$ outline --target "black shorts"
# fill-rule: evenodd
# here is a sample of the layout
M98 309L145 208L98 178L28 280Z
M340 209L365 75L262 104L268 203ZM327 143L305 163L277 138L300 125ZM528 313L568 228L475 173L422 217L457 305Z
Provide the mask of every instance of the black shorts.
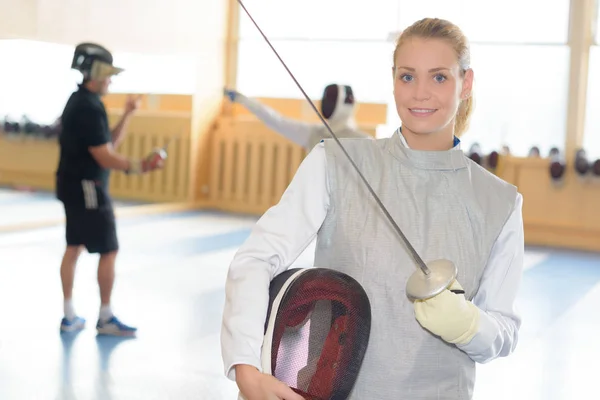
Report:
M89 253L104 254L119 250L119 246L116 229L116 220L111 199L106 190L97 182L86 180L75 183L71 182L65 183L57 179L57 197L64 205L66 221L66 237L67 245L73 246L84 245Z

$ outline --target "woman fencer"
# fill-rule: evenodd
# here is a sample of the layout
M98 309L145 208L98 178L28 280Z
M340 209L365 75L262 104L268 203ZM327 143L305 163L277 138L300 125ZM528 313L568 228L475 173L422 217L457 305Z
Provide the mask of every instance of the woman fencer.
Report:
M466 130L472 109L473 71L470 67L470 52L467 40L459 28L448 21L437 19L423 19L404 30L397 42L393 57L393 87L396 106L402 125L390 138L365 141L340 139L345 148L424 260L449 259L458 267L458 274L451 286L438 295L426 300L410 301L405 291L406 283L417 265L333 139L320 143L308 154L279 202L262 216L248 239L237 252L229 268L221 340L226 376L235 381L246 400L271 399L297 400L302 398L281 382L261 371L261 354L270 280L287 269L313 239L317 239L315 265L341 271L355 278L365 289L371 302L372 320L368 348L350 399L468 400L472 398L475 381L475 365L510 355L515 348L521 321L514 304L523 271L524 241L522 215L522 197L515 187L503 181L476 164L460 150L458 137ZM454 289L464 290L464 294L455 294Z
M225 94L231 101L241 104L263 122L266 126L290 140L296 144L303 147L307 152L313 149L315 145L325 138L332 138L322 122L314 123L304 122L284 117L276 111L255 99L246 96L234 90L225 89ZM346 85L330 84L324 88L321 103L321 113L338 138L373 138L369 134L358 129L354 118L354 114L356 106L352 88Z

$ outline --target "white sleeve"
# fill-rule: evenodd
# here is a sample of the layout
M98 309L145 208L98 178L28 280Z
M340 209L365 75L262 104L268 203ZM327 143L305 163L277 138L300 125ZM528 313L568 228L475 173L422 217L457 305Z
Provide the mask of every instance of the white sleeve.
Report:
M258 220L249 237L239 249L230 265L225 286L226 297L221 332L221 347L226 377L235 381L235 364L249 364L262 371L260 356L264 333L264 327L269 299L269 285L273 277L288 269L314 239L326 216L329 205L329 191L327 179L327 167L324 143L319 143L305 158L299 167L293 179L283 194L278 204L272 207Z
M521 318L515 307L515 300L522 280L524 257L524 235L522 213L523 196L519 193L511 215L505 224L493 247L477 293L473 299L473 303L480 309L480 323L478 332L470 342L464 345L457 345L460 349L470 356L473 361L480 363L486 363L496 358L507 356L513 352L518 340L518 333L521 323Z
M264 123L268 127L278 133L297 144L305 148L309 145L316 130L318 130L321 125L294 120L283 116L271 108L254 99L247 97L242 94L238 93L235 101L240 103Z

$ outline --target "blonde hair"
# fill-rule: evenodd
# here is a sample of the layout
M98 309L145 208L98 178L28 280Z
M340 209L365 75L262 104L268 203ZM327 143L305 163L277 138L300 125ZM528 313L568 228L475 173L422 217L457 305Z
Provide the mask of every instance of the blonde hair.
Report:
M470 47L467 39L459 27L446 20L435 18L426 18L418 21L403 31L397 40L395 49L393 55L393 69L396 70L396 59L398 51L401 45L411 38L436 39L445 40L450 43L455 51L463 78L466 72L470 67ZM468 129L470 116L473 110L473 97L472 93L466 100L462 100L459 106L455 121L455 134L458 138Z

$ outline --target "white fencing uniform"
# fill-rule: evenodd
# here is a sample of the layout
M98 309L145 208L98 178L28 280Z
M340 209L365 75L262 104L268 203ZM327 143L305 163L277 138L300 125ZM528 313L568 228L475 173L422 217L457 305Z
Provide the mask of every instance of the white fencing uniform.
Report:
M514 305L523 270L524 244L522 213L522 197L513 186L501 180L472 161L457 147L447 151L417 151L409 148L398 130L392 137L370 141L341 139L344 146L420 255L427 261L442 258L451 260L458 268L457 280L465 290L465 295L479 310L479 325L475 335L467 344L449 344L420 326L405 292L406 280L418 267L335 141L327 139L308 154L278 204L271 208L260 218L247 241L240 247L231 264L226 283L226 298L221 339L225 373L231 379L235 379L235 364L249 364L261 369L260 357L271 279L288 268L313 240L317 240L315 266L335 269L351 275L365 288L371 302L372 312L371 339L351 399L468 400L472 398L475 376L475 363L482 363L511 354L515 347L521 322Z
M284 117L274 110L256 100L231 90L224 90L228 97L234 101L240 103L264 123L268 127L309 151L322 140L332 137L322 122L312 123L299 121ZM328 85L324 91L321 108L322 114L326 119L330 127L338 138L367 138L372 139L371 135L358 129L354 119L355 104L351 88L343 85Z

